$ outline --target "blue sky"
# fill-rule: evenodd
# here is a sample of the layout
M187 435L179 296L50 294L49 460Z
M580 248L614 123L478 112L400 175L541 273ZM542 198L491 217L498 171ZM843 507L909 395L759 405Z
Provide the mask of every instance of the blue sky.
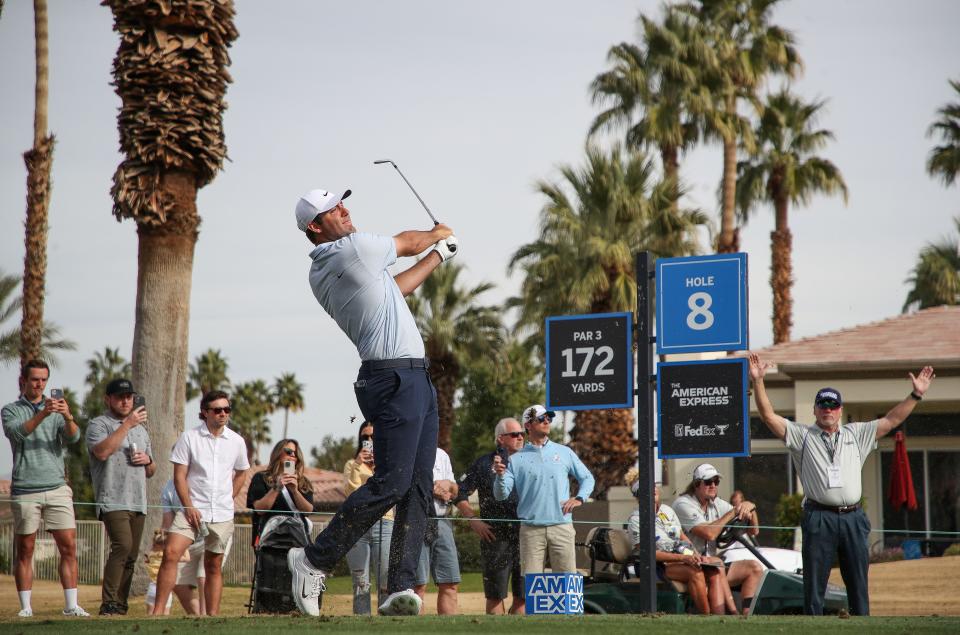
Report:
M468 282L496 282L488 302L501 302L520 284L504 270L511 253L535 237L542 200L533 189L537 179L558 179L557 165L582 163L585 133L596 112L586 86L603 69L610 46L634 38L637 13L656 14L658 2L539 0L479 3L408 1L396 3L359 0L352 2L237 2L237 28L225 125L230 160L215 181L200 192L198 203L203 222L194 265L190 336L191 359L211 346L225 353L235 382L294 372L306 386L306 411L291 416L291 433L309 448L325 434L353 435L348 416L359 413L350 388L359 358L345 337L315 303L306 280L309 246L295 228L292 211L299 194L315 187L353 189L350 208L360 229L382 233L430 227L426 215L396 173L371 161L389 157L398 163L437 216L457 232ZM947 78L960 78L959 4L954 2L890 3L809 0L783 3L774 19L795 32L807 71L793 86L805 98L829 99L820 124L836 133L836 141L821 153L839 166L850 188L850 204L819 197L791 214L795 254L795 337L809 336L897 315L907 292L905 280L921 246L952 231L952 216L960 213L960 189L947 190L926 175L923 164L933 141L924 137L937 109L952 98ZM50 383L82 390L85 360L108 345L129 356L132 340L136 273L136 238L133 223L117 223L111 214L110 183L120 159L116 121L119 100L108 83L117 40L109 10L93 2L50 2L50 128L58 138L54 159L46 313L80 348L64 356ZM32 2L6 2L0 22L0 265L4 272L22 271L25 170L21 155L32 143L33 83ZM770 344L769 237L773 213L761 210L743 232L742 246L750 258L751 341L756 347ZM721 168L720 148L708 145L682 158L682 175L691 188L692 201L716 218L715 191ZM16 371L0 369L3 402L16 398ZM0 474L10 473L10 447L0 443ZM274 438L278 437L283 415L275 417Z

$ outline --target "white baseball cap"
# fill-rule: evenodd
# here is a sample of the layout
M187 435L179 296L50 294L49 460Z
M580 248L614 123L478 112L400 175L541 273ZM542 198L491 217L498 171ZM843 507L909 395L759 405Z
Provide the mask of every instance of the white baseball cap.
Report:
M707 480L716 477L722 476L719 472L713 465L704 463L706 464L701 464L696 467L693 473L693 480Z
M352 190L348 189L339 194L323 189L314 189L302 196L297 203L295 214L298 228L302 231L306 230L308 224L314 220L317 215L332 210L342 200L350 196Z
M524 413L524 419L527 421L538 418L546 414L552 418L556 416L556 411L546 410L543 405L536 404L527 408Z

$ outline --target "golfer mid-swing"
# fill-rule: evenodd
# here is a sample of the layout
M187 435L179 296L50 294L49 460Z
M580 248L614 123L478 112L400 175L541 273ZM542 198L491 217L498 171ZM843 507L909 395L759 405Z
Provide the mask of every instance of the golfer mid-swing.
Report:
M317 190L306 193L296 205L296 223L313 245L309 281L316 299L356 346L362 362L354 389L363 416L374 424L374 454L377 458L374 475L348 498L312 546L289 550L288 562L292 575L292 593L302 613L319 616L319 597L325 589L324 578L354 544L387 510L396 505L396 514L390 549L388 587L390 594L379 606L381 615L417 615L422 603L413 590L431 500L438 429L436 394L428 373L423 341L404 298L415 290L439 264L455 255L456 241L450 228L440 223L429 231L404 231L392 237L357 232L342 201L352 192ZM401 256L415 256L432 247L431 251L404 272L392 277L386 269Z

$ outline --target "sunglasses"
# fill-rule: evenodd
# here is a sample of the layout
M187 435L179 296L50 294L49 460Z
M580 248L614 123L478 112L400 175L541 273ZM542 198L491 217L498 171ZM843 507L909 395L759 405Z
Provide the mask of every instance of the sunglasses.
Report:
M545 422L550 422L552 421L554 417L550 415L545 415L540 416L536 418L537 421L542 423Z
M830 400L826 400L817 403L817 407L826 410L834 410L840 408L840 404L838 402Z
M702 481L703 484L709 486L709 485L718 486L720 482L720 477L716 477L712 479L707 479Z
M230 414L232 411L231 407L227 406L228 407L220 407L208 408L207 411L218 415L221 414Z
M283 451L287 456L296 456L296 450L288 448L284 448Z
M525 435L524 434L523 432L507 432L502 434L505 436L508 436L512 438L517 439L521 438Z

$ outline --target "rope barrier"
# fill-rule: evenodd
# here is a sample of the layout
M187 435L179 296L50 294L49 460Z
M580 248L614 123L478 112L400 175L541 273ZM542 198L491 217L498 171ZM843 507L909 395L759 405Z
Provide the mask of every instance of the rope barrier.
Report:
M274 514L320 516L332 516L337 512L309 512L278 510L256 510L248 508L241 510L230 508L206 506L201 511L231 511L236 515L257 514ZM871 533L890 534L913 534L932 535L949 537L954 536L960 538L960 531L954 531L895 529L877 529L871 528ZM446 516L448 520L461 521L480 520L487 523L523 523L520 519L487 518L478 516L468 518L460 516ZM605 527L621 528L627 521L617 523L609 521L599 521L573 520L572 523L576 525L607 526ZM793 526L758 525L757 529L793 531L799 527ZM0 503L25 502L43 503L44 501L21 498L16 499L8 498L0 498ZM161 509L165 511L179 511L183 507L172 507L164 505L144 505L148 509ZM98 506L97 502L73 501L73 506Z

